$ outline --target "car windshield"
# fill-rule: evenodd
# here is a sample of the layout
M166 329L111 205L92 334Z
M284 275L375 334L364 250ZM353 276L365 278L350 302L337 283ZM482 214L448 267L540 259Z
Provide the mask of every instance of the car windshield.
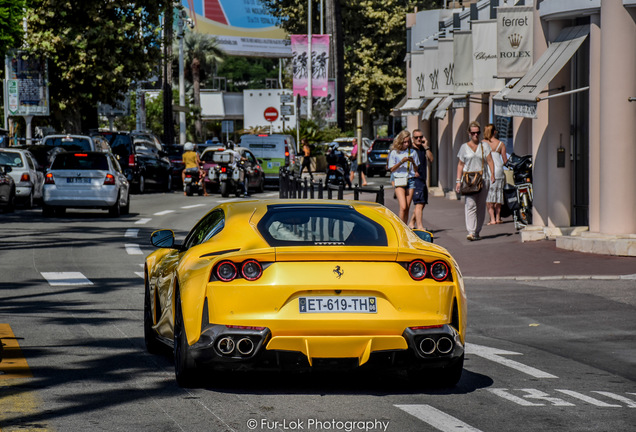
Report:
M101 153L60 153L55 158L51 166L51 170L107 170L109 169L106 155Z
M179 146L166 146L165 149L166 153L171 157L181 157L183 153L183 147Z
M382 151L389 150L392 143L391 141L377 141L373 143L372 150L375 151Z
M17 152L8 152L4 151L0 153L0 165L7 165L13 167L23 167L24 165L22 159L21 154Z
M386 231L377 223L357 212L352 207L336 205L273 205L268 207L268 211L258 224L259 231L272 247L286 246L388 246Z
M91 145L89 139L85 138L73 137L68 136L66 137L51 137L45 138L44 143L45 146L56 147L64 147L68 151L91 151Z

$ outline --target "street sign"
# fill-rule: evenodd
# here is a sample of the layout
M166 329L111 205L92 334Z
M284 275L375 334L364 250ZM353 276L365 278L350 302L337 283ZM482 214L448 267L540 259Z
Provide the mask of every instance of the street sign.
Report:
M222 123L222 133L233 133L234 131L234 121L232 120L223 120Z
M293 103L293 95L289 93L285 93L280 95L280 101L281 105L289 103Z
M290 116L294 115L294 106L292 105L281 105L281 115L286 116Z
M278 110L274 107L267 107L264 112L264 116L265 120L269 122L273 122L277 120L279 115L279 114Z

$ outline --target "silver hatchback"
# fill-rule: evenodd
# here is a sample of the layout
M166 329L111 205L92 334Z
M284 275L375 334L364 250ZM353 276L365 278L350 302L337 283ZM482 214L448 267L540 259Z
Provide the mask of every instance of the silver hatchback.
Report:
M50 216L54 213L63 214L66 208L98 208L108 210L111 216L115 217L129 212L130 203L129 198L129 183L116 159L111 153L101 152L61 152L56 155L45 177L43 200L43 216Z

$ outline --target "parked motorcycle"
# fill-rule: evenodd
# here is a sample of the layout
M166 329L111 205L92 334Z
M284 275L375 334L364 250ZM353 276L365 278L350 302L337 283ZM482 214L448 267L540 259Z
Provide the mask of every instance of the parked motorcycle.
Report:
M504 192L505 204L512 212L516 229L521 229L528 225L532 225L532 207L533 199L532 176L532 155L518 156L513 153L505 165L513 170L513 175L514 185L510 188L504 188Z
M327 174L326 178L327 184L339 186L340 185L345 185L349 184L349 177L347 174L347 166L348 162L344 154L339 150L337 146L332 146L326 156L327 166Z
M187 196L191 196L196 193L200 196L204 194L204 189L205 185L204 178L200 178L199 168L189 168L185 170L184 186L184 190Z

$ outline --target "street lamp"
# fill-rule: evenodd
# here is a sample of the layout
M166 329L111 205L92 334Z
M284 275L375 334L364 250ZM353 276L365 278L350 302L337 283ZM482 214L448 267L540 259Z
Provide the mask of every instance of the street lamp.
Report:
M184 145L186 141L186 131L185 92L184 69L184 47L185 27L186 23L190 28L194 28L194 22L188 17L184 9L179 12L179 17L177 25L178 30L177 37L179 40L179 58L178 62L179 72L179 126L180 130L179 135L179 144Z

